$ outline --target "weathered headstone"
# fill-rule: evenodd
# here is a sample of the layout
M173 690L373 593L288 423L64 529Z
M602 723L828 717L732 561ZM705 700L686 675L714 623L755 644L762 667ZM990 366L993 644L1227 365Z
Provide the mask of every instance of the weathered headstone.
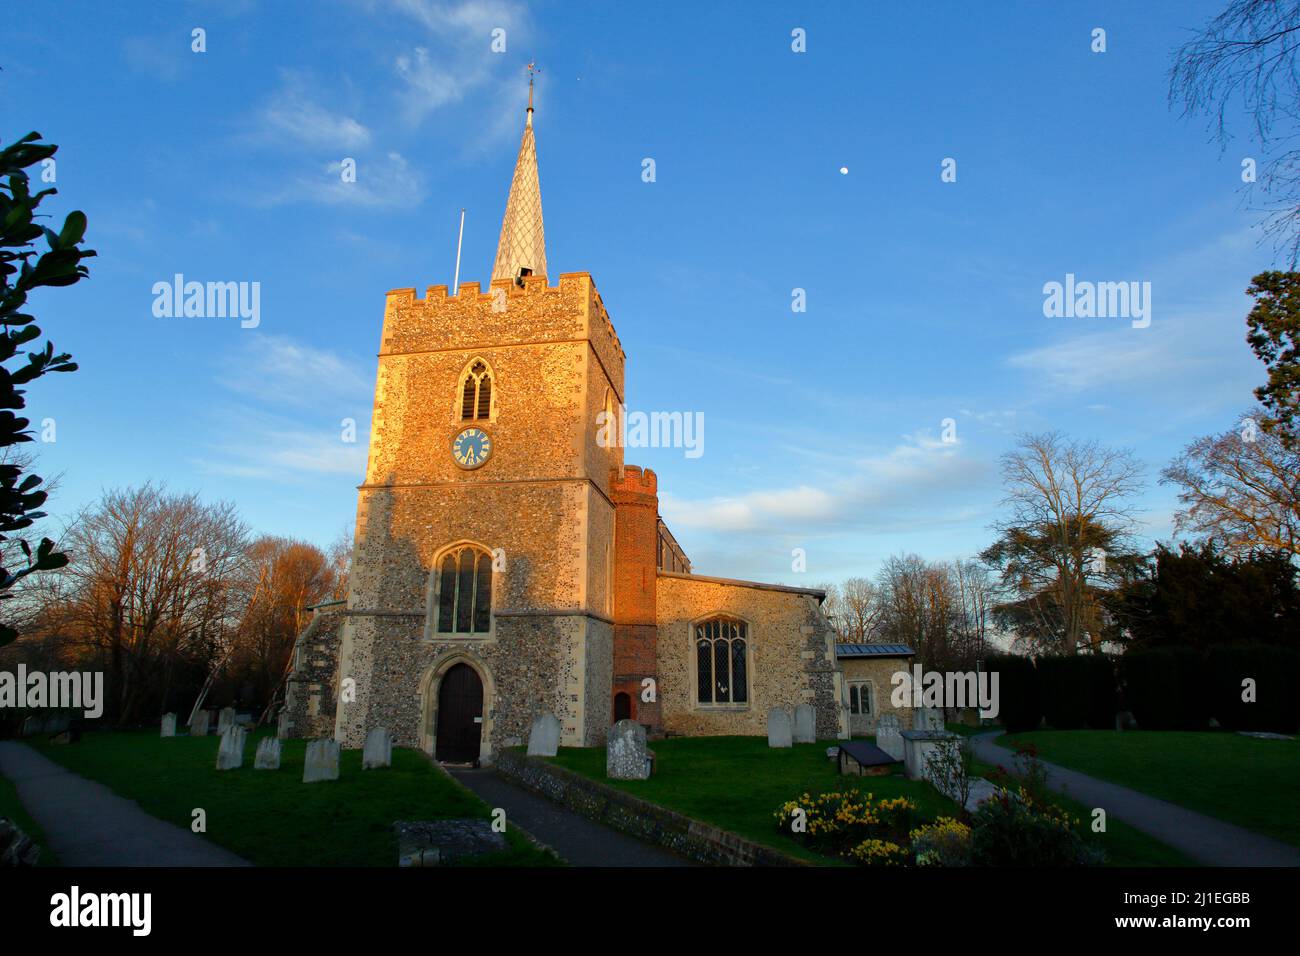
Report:
M527 752L528 756L541 756L552 757L557 755L560 738L561 726L558 718L549 713L544 713L535 718L530 729Z
M792 746L792 733L791 718L788 712L782 708L774 707L769 710L767 720L768 747L773 748L788 748Z
M943 710L936 708L923 707L912 710L912 731L943 731L945 727Z
M227 770L236 769L242 766L245 737L245 731L237 726L231 726L222 734L217 757L216 770Z
M910 730L901 732L904 746L903 758L906 778L916 780L931 780L929 769L929 760L941 742L957 737L952 732L941 730Z
M794 712L793 743L814 743L816 739L815 730L815 712L811 705L803 703L796 706Z
M218 715L217 734L220 736L225 734L226 730L237 724L237 718L236 711L231 707L221 708Z
M648 779L651 772L651 759L646 744L646 734L644 726L631 719L625 719L617 722L609 732L607 747L607 776L612 779Z
M176 735L176 727L177 715L174 713L169 713L162 716L161 723L160 736L164 738L173 737Z
M329 738L310 741L307 745L303 779L303 783L337 780L339 776L339 743Z
M374 728L368 733L364 743L363 752L363 769L387 768L391 766L392 758L392 737L385 728Z
M205 736L209 733L210 716L209 712L205 710L200 710L195 713L190 725L190 736Z
M275 770L279 769L281 757L281 741L274 737L264 737L259 742L255 756L254 769Z
M402 867L424 867L445 865L463 858L499 852L508 848L504 834L493 831L490 821L480 819L451 819L428 822L398 822L393 824L398 836L398 865Z
M899 718L894 714L883 714L878 720L876 730L876 745L894 758L900 760L904 760L904 749Z

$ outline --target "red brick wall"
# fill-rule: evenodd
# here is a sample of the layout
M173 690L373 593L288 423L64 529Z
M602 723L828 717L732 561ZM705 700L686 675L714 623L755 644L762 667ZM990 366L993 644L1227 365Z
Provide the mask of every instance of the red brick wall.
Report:
M611 496L616 508L615 520L613 694L624 691L632 698L632 718L657 729L661 724L659 703L642 701L644 677L657 678L657 655L656 598L658 535L657 479L653 471L627 465L620 475L616 470L611 476Z

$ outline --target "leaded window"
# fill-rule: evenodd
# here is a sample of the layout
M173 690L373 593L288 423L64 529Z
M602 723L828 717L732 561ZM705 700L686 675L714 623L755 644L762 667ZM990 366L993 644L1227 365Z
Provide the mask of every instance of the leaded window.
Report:
M442 557L437 574L437 631L443 633L487 633L491 628L492 560L490 555L471 547L467 546L449 552Z
M864 683L849 684L849 691L850 713L854 715L868 715L872 714L871 685Z
M697 624L696 645L697 700L701 704L747 704L747 639L746 624L742 621L726 618L716 618Z

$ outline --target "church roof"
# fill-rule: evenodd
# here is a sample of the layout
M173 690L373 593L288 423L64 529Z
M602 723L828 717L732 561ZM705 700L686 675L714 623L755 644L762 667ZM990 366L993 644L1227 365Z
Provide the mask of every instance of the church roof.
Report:
M532 80L530 75L529 103L525 127L521 141L502 225L497 253L491 279L518 279L523 268L536 275L547 275L542 208L535 142L533 130Z
M889 657L914 656L914 651L906 645L897 644L836 643L836 658Z

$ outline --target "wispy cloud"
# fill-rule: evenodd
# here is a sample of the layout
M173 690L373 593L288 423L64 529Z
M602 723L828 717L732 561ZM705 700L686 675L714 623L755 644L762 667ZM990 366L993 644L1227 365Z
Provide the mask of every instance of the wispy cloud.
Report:
M346 408L358 405L363 410L369 407L371 381L354 359L341 357L331 352L298 343L286 337L254 333L248 336L234 360L228 363L217 379L218 383L234 393L280 407L288 405L318 408L324 405L337 404Z
M966 510L954 500L959 493L985 481L988 470L983 464L962 454L960 442L945 443L925 432L906 437L905 442L879 455L844 462L845 477L821 484L805 483L732 495L693 500L662 494L661 505L667 520L675 527L727 532L791 532L804 534L827 529L841 530L895 527L907 512L925 511L930 521L947 512L954 520L967 520Z
M310 84L300 75L286 70L282 85L254 115L251 133L257 139L296 149L306 148L319 149L354 150L366 147L371 141L371 131L348 111L329 108L308 90Z

